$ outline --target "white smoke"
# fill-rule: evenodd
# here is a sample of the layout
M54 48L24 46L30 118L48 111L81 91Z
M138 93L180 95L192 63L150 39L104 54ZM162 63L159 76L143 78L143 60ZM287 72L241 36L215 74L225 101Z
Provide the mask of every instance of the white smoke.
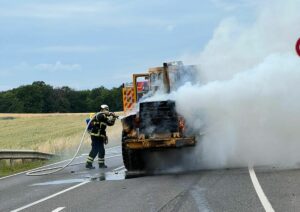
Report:
M257 14L255 21L250 23L239 22L239 18L232 16L224 19L215 30L212 38L201 53L194 55L185 55L182 59L186 62L194 64L200 64L202 71L202 81L223 80L231 79L235 73L251 68L264 61L267 56L274 53L282 53L294 51L294 46L296 41L300 35L300 26L299 22L300 18L300 1L289 0L285 1L275 0L266 0L261 3L257 4L256 11L252 13Z
M299 153L300 145L300 68L300 60L296 56L277 54L270 56L261 64L247 71L235 75L231 80L225 81L216 81L209 83L204 86L191 86L187 85L179 89L174 96L175 96L177 104L177 109L187 120L189 125L199 134L204 134L199 141L198 149L199 157L205 160L206 165L215 167L242 166L250 162L261 165L273 164L278 165L290 165L300 162L300 157ZM189 103L186 101L190 99L194 100Z
M171 98L176 100L177 110L186 118L187 122L194 130L198 136L198 144L194 153L189 159L194 160L194 164L207 167L228 167L247 166L249 162L258 165L269 165L292 166L300 162L300 66L300 58L296 56L294 44L300 35L300 1L289 0L285 1L265 1L256 7L257 17L252 24L243 24L233 17L223 20L215 31L213 36L203 51L196 55L185 56L184 61L200 64L200 74L203 83L196 86L187 84L171 95Z

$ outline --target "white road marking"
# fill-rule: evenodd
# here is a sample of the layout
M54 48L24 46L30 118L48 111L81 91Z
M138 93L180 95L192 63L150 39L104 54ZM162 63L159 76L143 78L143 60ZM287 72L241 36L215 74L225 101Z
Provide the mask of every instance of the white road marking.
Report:
M124 167L123 169L119 170L119 172L123 172L124 170L124 173L127 169Z
M91 181L85 181L81 183L66 189L49 196L41 199L32 203L29 204L19 208L11 211L12 212L17 212L25 209L38 204L45 201L57 196L66 192L72 190L81 186L90 182Z
M0 180L1 180L15 176L27 173L28 172L33 171L35 170L44 168L55 165L66 162L71 160L72 159L69 159L61 161L51 164L47 165L33 169L21 172L11 175L0 178ZM108 148L105 150L108 150L116 148L120 148L120 146L115 146L113 147ZM86 156L82 154L82 155L76 157L76 159L81 158L79 157L83 157ZM112 157L109 157L105 159L111 158ZM118 156L120 155L115 155Z
M248 167L250 176L254 187L259 198L266 212L274 212L274 208L273 210L272 206L268 200L261 187L257 178L254 170L252 166L251 168L250 166Z
M123 169L124 168L124 164L123 166L121 166L117 168L116 168L112 171L118 171Z
M66 207L59 207L54 210L51 212L57 212L61 211Z
M88 156L88 153L84 153L82 154L80 155L82 156Z
M116 148L121 148L120 144L119 146L116 146L105 149L108 150Z
M123 155L119 154L117 155L115 155L107 157L104 159L108 159L121 156Z
M205 196L205 189L200 187L199 185L196 185L189 191L198 208L198 210L203 212L207 212L214 211L210 209L208 202Z
M25 209L40 203L50 199L59 195L66 192L81 186L90 182L91 181L85 181L81 183L76 185L69 188L56 193L49 196L41 199L29 204L17 209L10 211L13 212L17 212ZM1 178L0 179L0 180L6 178L22 174L27 172L29 171L24 171L26 172L22 172L12 175ZM67 160L66 160L51 164L42 167L46 167L50 166L64 162L71 160L69 159ZM119 154L118 155L114 155L106 157L106 159L108 159L121 156L123 155ZM124 166L120 167L118 168L124 168ZM36 169L38 169L43 168L41 167L37 168ZM113 147L111 148L115 148L117 147ZM64 209L63 207L61 210ZM34 170L36 170L35 169L31 169ZM78 156L81 157L83 156Z

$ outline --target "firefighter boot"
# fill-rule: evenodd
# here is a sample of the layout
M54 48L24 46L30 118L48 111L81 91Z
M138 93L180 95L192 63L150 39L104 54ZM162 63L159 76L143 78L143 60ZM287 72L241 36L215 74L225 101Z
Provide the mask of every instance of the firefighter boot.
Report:
M88 169L95 169L95 167L91 164L93 163L87 162L85 167Z
M99 158L98 163L99 161L99 168L107 168L106 164L105 166L105 162L104 158Z
M90 156L87 157L86 166L84 166L88 169L94 169L96 168L92 165L94 158Z
M107 168L107 166L103 163L99 163L99 168Z

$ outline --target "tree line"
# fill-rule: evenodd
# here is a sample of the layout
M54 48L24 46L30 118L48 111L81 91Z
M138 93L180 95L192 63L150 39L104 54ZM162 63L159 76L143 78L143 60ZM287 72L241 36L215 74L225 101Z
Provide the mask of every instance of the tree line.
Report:
M119 111L123 110L122 105L122 86L116 88L108 89L102 86L91 90L83 90L77 91L67 86L59 87L54 87L42 81L35 81L30 85L26 85L10 90L0 92L0 113L53 113L58 112L63 113L68 112L72 113L79 112L86 112L99 111L101 103L109 105L111 111Z

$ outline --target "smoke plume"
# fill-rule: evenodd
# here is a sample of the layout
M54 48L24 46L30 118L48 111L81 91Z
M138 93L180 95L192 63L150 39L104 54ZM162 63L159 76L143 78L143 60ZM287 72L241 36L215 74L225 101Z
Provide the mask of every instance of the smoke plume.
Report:
M194 55L186 55L182 58L185 63L199 64L199 74L200 82L196 85L187 83L167 97L176 101L177 111L185 117L188 125L196 135L198 142L196 148L183 150L181 156L177 155L176 161L181 160L182 169L211 168L243 167L249 164L258 165L271 165L285 167L298 165L300 158L300 59L295 52L295 43L300 35L300 1L286 0L267 1L256 5L254 13L256 17L252 23L244 23L235 17L230 17L220 22L211 39L201 53ZM161 95L153 98L160 100L166 97Z
M231 80L211 82L203 86L193 86L187 85L182 87L176 92L175 96L177 104L177 109L188 121L189 126L193 128L194 132L198 134L199 145L197 147L197 153L194 157L201 157L204 161L205 165L212 167L225 167L246 166L249 162L258 165L293 165L300 161L300 157L298 150L300 147L300 133L299 129L300 123L300 60L295 56L287 54L275 54L266 58L264 62L253 68L235 75ZM191 103L187 103L188 99L193 99Z
M213 36L203 51L196 55L185 56L185 60L194 63L200 64L199 71L201 82L197 85L186 84L171 94L171 98L176 100L177 109L186 119L189 126L193 129L197 136L198 142L196 149L185 159L192 160L194 166L210 168L224 167L235 167L246 166L250 163L256 165L266 165L293 166L300 162L300 76L300 58L295 55L294 48L295 43L300 34L300 27L298 23L300 19L300 1L284 1L267 1L256 6L257 16L253 24L243 24L233 17L223 20L215 31Z

